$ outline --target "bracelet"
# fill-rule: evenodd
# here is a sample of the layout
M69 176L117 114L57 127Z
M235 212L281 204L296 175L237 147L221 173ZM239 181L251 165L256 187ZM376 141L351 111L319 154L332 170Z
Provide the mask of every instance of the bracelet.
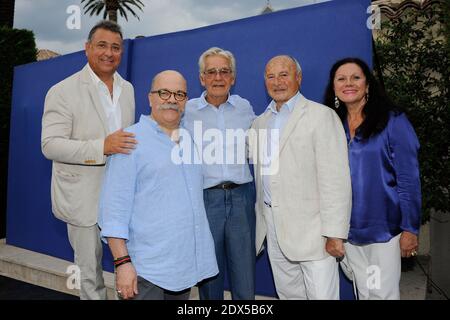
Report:
M114 264L115 263L121 260L128 258L130 258L130 256L129 255L125 255L125 256L120 257L114 260Z
M113 263L114 263L114 267L116 268L121 265L127 263L131 262L131 259L129 255L128 255L115 259Z
M115 270L116 269L120 266L127 263L131 263L131 259L127 259L129 260L124 260L124 261L114 265Z

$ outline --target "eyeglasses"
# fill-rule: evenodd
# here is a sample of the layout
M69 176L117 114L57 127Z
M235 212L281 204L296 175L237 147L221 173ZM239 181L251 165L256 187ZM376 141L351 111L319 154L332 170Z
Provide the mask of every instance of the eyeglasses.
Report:
M172 95L174 95L175 100L180 101L182 101L186 99L187 97L187 93L183 91L180 90L175 92L170 91L166 89L162 89L153 91L149 92L151 93L158 93L159 97L163 100L169 100Z
M221 77L225 78L227 78L231 77L232 73L232 70L227 68L222 68L220 69L214 68L210 69L209 69L203 72L208 79L211 79L216 77L218 73Z

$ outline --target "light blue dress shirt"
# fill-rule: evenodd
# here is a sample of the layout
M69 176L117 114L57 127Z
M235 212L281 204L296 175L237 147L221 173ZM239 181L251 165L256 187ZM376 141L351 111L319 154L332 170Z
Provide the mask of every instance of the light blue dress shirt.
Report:
M267 125L267 157L264 162L268 168L272 160L275 155L276 151L273 150L279 150L279 142L282 136L283 130L293 110L298 99L301 95L298 91L296 95L295 95L284 104L281 107L279 111L277 111L275 101L272 100L266 110L270 110L271 114L268 120ZM270 176L271 175L262 175L262 183L264 194L264 203L271 204ZM278 130L278 135L273 135L273 130Z
M172 291L179 291L191 287L201 280L216 275L218 271L215 254L214 244L206 216L203 199L203 181L201 165L186 164L181 161L183 149L170 139L149 116L142 115L138 123L125 130L134 133L138 142L136 149L130 155L116 154L108 158L99 206L99 223L102 239L110 237L126 239L128 251L138 275L160 287ZM179 155L180 159L172 159Z
M189 131L198 149L203 151L204 189L220 184L225 181L229 181L239 184L251 182L253 179L249 169L247 158L246 139L246 134L256 116L250 103L246 100L237 95L229 95L227 101L218 107L213 106L208 103L205 98L206 91L198 98L192 99L187 102L182 122L184 127ZM227 137L227 129L240 129L238 139ZM209 154L214 154L219 161L212 163L208 158ZM223 138L217 140L211 136L219 135ZM234 159L228 162L227 159ZM212 143L217 143L215 147Z

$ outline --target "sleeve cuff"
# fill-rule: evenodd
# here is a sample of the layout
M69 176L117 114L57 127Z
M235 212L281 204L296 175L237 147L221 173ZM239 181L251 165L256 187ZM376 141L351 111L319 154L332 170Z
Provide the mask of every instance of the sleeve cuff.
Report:
M128 242L129 234L128 226L118 226L106 225L102 227L101 234L101 238L103 242L107 243L107 238L117 238L127 240Z
M349 225L345 227L342 227L342 225L324 225L326 226L322 226L322 236L330 238L338 238L344 240L348 238L349 229Z
M105 164L106 162L106 155L104 155L104 139L98 139L93 141L94 149L96 153L96 157L95 157L97 164Z

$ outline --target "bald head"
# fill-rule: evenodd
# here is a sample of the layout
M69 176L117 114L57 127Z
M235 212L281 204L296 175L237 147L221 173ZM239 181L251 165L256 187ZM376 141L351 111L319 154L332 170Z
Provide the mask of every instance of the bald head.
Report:
M177 71L173 70L166 70L161 72L154 76L154 77L151 84L151 90L158 90L161 88L157 87L161 84L159 82L175 81L178 82L183 83L183 88L182 90L186 92L187 88L187 83L185 79L182 74Z
M278 110L282 107L282 105L291 99L299 91L301 80L302 79L300 66L296 60L290 56L284 55L280 55L272 58L267 64L265 70L265 82L268 93L275 102Z
M300 75L301 77L302 70L300 65L298 61L293 56L287 55L279 55L270 59L266 66L266 70L269 64L272 63L280 62L281 61L287 64L291 64L291 62L296 70L296 73Z

